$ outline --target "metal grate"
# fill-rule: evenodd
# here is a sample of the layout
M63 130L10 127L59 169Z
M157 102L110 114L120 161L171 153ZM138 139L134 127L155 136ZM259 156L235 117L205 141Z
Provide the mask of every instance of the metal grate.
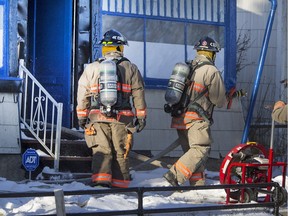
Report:
M134 15L141 16L153 16L171 18L183 19L208 21L209 22L224 22L224 16L225 0L139 0L135 1L127 0L108 0L103 2L103 11L114 13L121 13Z

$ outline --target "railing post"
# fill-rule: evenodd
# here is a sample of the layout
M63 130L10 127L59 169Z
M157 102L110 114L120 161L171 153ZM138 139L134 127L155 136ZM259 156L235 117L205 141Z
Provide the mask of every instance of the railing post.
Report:
M137 191L138 195L138 216L142 216L144 215L143 212L143 195L144 193L143 188L139 187Z
M65 210L65 206L64 195L63 190L59 189L55 190L54 189L55 200L56 208L57 216L65 216L66 214Z
M23 70L22 65L24 65L24 59L20 59L19 62L19 77L23 80L24 75L23 74ZM20 116L21 118L22 106L22 93L23 95L22 90L19 95L19 104L20 112Z
M58 103L57 110L58 110L57 115L56 136L55 143L55 152L54 169L55 171L59 171L60 153L60 145L61 137L62 119L63 105L62 103Z

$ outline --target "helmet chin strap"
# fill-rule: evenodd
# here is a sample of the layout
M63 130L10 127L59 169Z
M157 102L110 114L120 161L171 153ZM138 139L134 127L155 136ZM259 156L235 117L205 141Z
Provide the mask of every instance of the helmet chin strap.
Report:
M117 46L116 50L123 53L124 49L124 46L122 45L118 46Z
M216 59L216 54L217 53L213 52L212 60L214 64Z

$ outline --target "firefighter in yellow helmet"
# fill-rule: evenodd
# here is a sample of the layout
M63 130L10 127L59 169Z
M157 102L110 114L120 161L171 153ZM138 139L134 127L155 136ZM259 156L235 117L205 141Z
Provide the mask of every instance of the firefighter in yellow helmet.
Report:
M226 102L225 86L220 73L214 63L216 57L216 53L220 51L220 46L215 40L209 37L203 37L196 43L194 47L197 51L197 54L195 58L190 64L193 71L192 75L186 83L188 87L184 93L187 97L180 97L189 103L181 107L176 104L176 108L168 109L172 116L172 122L171 127L177 129L179 140L184 153L163 176L172 186L178 186L189 180L190 185L204 185L205 181L204 171L206 162L211 148L212 139L210 133L210 127L213 122L212 116L214 107L222 107Z
M127 154L131 147L132 143L132 133L136 131L138 132L142 131L146 124L146 105L144 93L144 84L143 79L136 65L123 56L124 45L128 45L126 38L118 31L111 29L105 33L101 41L103 58L99 59L92 63L87 65L78 82L77 103L77 114L79 121L79 126L85 130L85 139L88 147L92 148L93 157L92 164L92 184L96 186L98 185L110 187L116 187L127 188L130 182L129 165ZM129 101L132 96L133 107ZM133 125L134 118L136 119Z

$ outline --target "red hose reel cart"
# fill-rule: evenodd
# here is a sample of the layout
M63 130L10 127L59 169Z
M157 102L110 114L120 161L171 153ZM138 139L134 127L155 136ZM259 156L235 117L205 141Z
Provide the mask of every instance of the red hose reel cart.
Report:
M282 182L280 190L277 196L278 204L283 205L287 200L287 192L285 188L285 184L287 164L286 162L274 162L273 151L273 140L268 153L265 149L263 145L254 142L250 142L246 144L240 144L235 147L227 154L222 163L220 169L220 184L247 184L247 187L240 189L225 189L227 195L226 199L226 203L235 202L239 202L246 203L251 201L262 202L269 202L275 198L275 191L271 186L263 188L250 188L248 184L268 183L272 182L272 175L273 167L282 167Z

